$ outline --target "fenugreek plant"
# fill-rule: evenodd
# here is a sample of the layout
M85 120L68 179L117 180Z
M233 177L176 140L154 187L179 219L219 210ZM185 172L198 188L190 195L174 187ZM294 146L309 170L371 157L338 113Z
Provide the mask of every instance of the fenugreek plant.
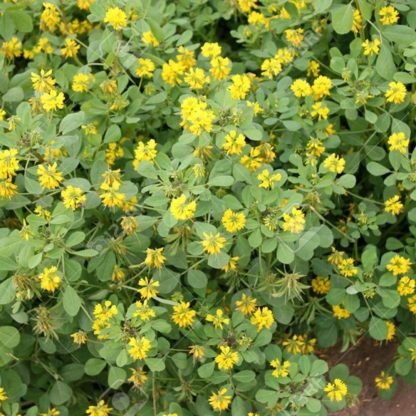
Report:
M320 353L332 345L344 350L366 336L380 343L397 342L395 360L374 381L382 397L392 397L399 377L413 382L416 375L416 273L416 153L414 149L416 86L416 3L397 0L280 0L49 0L5 0L0 3L0 414L10 416L120 416L247 416L326 415L358 402L362 383L342 363L330 369Z

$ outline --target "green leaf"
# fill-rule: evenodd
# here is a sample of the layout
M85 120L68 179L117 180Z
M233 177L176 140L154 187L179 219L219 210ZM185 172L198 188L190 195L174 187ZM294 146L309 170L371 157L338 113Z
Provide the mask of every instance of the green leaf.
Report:
M81 306L82 301L78 294L77 293L71 286L67 286L65 289L63 297L63 305L64 309L70 317L71 316L76 316Z
M312 364L310 372L310 376L314 377L322 375L328 372L328 366L327 362L319 359L316 359Z
M277 258L281 263L285 264L289 264L293 262L295 258L295 254L293 249L283 242L278 245L277 254L276 253Z
M244 383L248 383L254 380L255 380L256 374L254 371L250 370L243 370L233 375L233 380L235 380L237 382Z
M403 47L408 46L414 42L416 38L416 31L408 26L400 25L390 25L392 26L383 27L382 33L387 39L392 41Z
M85 364L84 369L85 373L90 376L95 376L99 374L100 374L107 364L105 361L97 358L89 358Z
M387 80L391 80L396 72L397 71L396 67L394 63L393 57L388 45L383 43L381 46L379 55L378 55L375 67L378 74L383 78Z
M0 344L7 348L12 349L17 346L20 342L20 334L18 330L14 327L10 326L3 326L1 327L0 328Z
M386 174L390 172L390 170L384 166L376 162L369 162L366 167L369 173L370 173L375 176L381 176Z
M160 372L164 370L165 368L165 363L163 359L159 358L147 358L145 361L150 370L154 372Z
M227 187L231 186L234 182L234 178L231 176L223 175L221 176L217 176L209 179L208 185L211 186L220 186Z
M0 283L0 305L6 305L10 303L14 300L16 292L16 289L13 283L12 277ZM1 259L0 259L0 265L1 263Z
M189 270L187 277L188 282L193 288L198 289L202 289L206 287L207 285L208 280L206 274L199 270Z
M116 367L110 367L110 369L108 375L108 386L113 389L117 389L126 381L127 375L126 371L124 369Z
M199 367L197 371L199 376L204 379L208 378L213 374L215 366L215 362L213 360L212 362L204 364L203 365Z
M387 337L388 332L388 328L385 321L379 318L373 316L370 321L369 328L369 333L372 338L379 341L385 340Z
M63 118L61 122L59 127L59 131L63 134L66 134L76 129L82 125L85 121L85 113L82 111L78 112L69 114Z
M72 390L67 384L60 381L56 381L52 387L52 388L49 393L49 398L51 402L55 405L61 405L69 400L72 396Z
M343 5L336 8L331 12L332 26L336 33L341 34L345 34L351 31L353 24L353 16L354 10L350 3L347 5Z

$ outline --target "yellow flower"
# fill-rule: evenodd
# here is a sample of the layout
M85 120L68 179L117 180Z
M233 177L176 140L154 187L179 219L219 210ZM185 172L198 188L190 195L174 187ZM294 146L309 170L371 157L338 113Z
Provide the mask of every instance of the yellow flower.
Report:
M201 68L191 68L185 76L184 81L188 84L191 89L198 90L203 88L205 84L209 83L209 78Z
M202 99L198 99L197 97L189 96L182 101L181 106L181 118L182 116L181 126L185 129L189 131L196 136L200 136L204 132L212 132L213 123L215 116L214 112L208 108L206 101Z
M312 60L310 61L309 61L307 69L307 75L316 77L319 75L320 69L320 64L316 61Z
M404 206L400 200L400 196L398 195L392 196L394 197L388 199L384 204L384 208L385 212L390 213L393 215L397 215L401 213L403 211L404 207Z
M257 12L251 12L248 17L248 23L254 25L261 25L268 29L270 28L270 20L265 16L261 13Z
M252 9L257 7L257 0L238 0L238 6L242 13L247 13L251 12Z
M257 332L260 332L263 328L268 329L273 325L274 321L274 319L272 311L267 307L258 307L255 312L252 316L250 320L251 323L255 326L256 326Z
M156 313L148 304L146 299L144 302L138 301L135 302L136 311L133 313L133 317L137 317L141 319L143 321L147 321L156 316Z
M331 79L325 76L318 76L314 81L312 86L312 90L313 96L315 100L319 100L326 96L330 94L330 90L332 86L332 82Z
M222 370L227 370L231 369L238 363L239 359L239 355L237 352L230 350L232 349L228 346L220 346L221 353L219 354L215 357L215 361L217 364L219 369Z
M87 333L81 330L79 331L74 333L70 335L72 338L74 343L80 346L81 345L86 343L87 339Z
M318 276L311 281L312 290L316 293L322 295L324 295L328 293L331 287L330 279L327 277L325 277Z
M359 10L357 9L354 10L353 19L353 23L352 32L356 34L361 30L362 26L362 16Z
M262 62L261 67L261 75L262 75L266 78L271 79L281 73L283 68L282 65L282 60L278 58L274 58L266 59Z
M282 361L281 363L279 359L275 359L270 362L271 367L275 368L275 370L273 370L272 375L277 378L280 377L285 377L289 374L290 362L288 361Z
M0 198L6 199L10 199L17 194L17 187L13 182L12 184L11 179L8 179L4 180L0 180Z
M381 8L379 11L380 22L384 25L391 25L396 23L399 19L399 14L396 8L395 7L391 6L386 6Z
M245 74L236 74L231 77L232 85L228 89L230 92L231 97L235 100L241 100L245 98L251 87L251 79L249 75Z
M362 45L364 51L363 53L365 56L378 55L378 54L380 50L380 46L381 42L378 38L376 38L372 41L368 40L368 39L363 42Z
M185 302L181 301L179 305L174 306L173 308L172 321L176 324L181 328L185 328L193 325L196 314L195 310L190 309L190 302Z
M146 255L145 264L149 267L153 267L158 269L162 267L164 265L166 258L163 254L164 249L163 247L161 248L155 249L147 248L146 251Z
M113 271L111 279L114 283L115 282L123 281L125 277L125 272L117 265L115 265Z
M10 179L15 176L17 171L20 168L18 159L16 157L18 153L18 150L14 148L9 148L11 149L0 150L0 179Z
M378 389L383 390L389 390L394 381L393 377L387 373L386 374L383 370L376 378L375 376L375 384Z
M31 73L31 79L32 85L35 90L40 93L50 92L50 91L54 90L56 82L56 81L52 76L52 70L44 71L42 68L39 75L34 72Z
M301 354L303 350L305 345L305 341L303 336L299 335L293 335L292 337L287 339L282 342L282 344L287 350L290 354Z
M211 255L218 254L225 245L226 241L227 240L218 233L214 234L210 233L203 233L204 238L201 242L202 245L205 252Z
M274 188L274 184L282 179L282 175L279 173L271 174L269 170L265 169L264 170L260 172L257 176L257 178L260 182L259 187L261 188L268 189L272 189Z
M92 416L109 416L111 412L112 408L109 407L104 401L105 400L101 400L94 406L89 406L87 410L86 409L86 414Z
M154 63L151 59L145 58L139 58L138 61L138 67L137 67L135 72L138 77L146 77L151 78L156 68L155 64Z
M342 260L338 266L339 271L342 276L347 277L352 277L357 275L358 274L358 270L354 265L354 259L352 258L347 258Z
M147 381L148 377L147 373L141 368L137 369L131 368L132 375L131 373L131 375L128 379L129 382L133 383L135 387L142 387L146 381Z
M39 177L39 182L42 187L46 189L53 189L57 188L64 179L62 173L58 171L57 167L57 163L45 165L39 165L37 169L37 173Z
M386 269L392 273L393 275L397 276L401 274L405 274L409 272L410 271L410 267L413 263L407 258L403 257L399 255L394 255L396 256L392 257L388 264L387 263Z
M56 29L61 21L59 9L52 3L47 2L43 3L44 9L41 14L40 19L40 29L43 31L49 31L53 33Z
M215 412L216 411L221 412L227 409L231 403L232 396L228 395L227 392L227 388L222 388L217 392L212 394L209 398L209 403Z
M205 356L205 350L204 346L198 345L191 345L189 349L189 354L192 355L194 361L201 361Z
M72 89L73 91L82 93L83 92L87 92L90 88L92 84L94 81L94 76L91 74L77 73L73 78Z
M7 59L12 59L16 57L20 57L22 53L22 44L20 40L17 37L13 36L9 41L5 41L2 45L0 50L4 55Z
M186 48L182 46L181 45L178 49L178 55L176 56L176 60L177 60L179 64L181 64L184 69L185 72L196 65L195 52Z
M232 256L234 257L230 257L229 262L221 269L223 270L227 273L231 271L235 271L237 270L238 260L241 258L238 256Z
M185 70L184 65L179 62L175 61L171 59L167 62L169 63L164 63L162 67L162 73L161 75L164 82L171 86L173 86L179 84L181 80L181 76L182 76Z
M342 401L346 396L348 392L348 389L345 383L341 380L337 378L332 382L334 383L329 383L325 386L324 390L327 394L328 398L332 401Z
M219 56L215 56L210 62L210 73L215 79L220 80L225 80L229 74L231 70L231 62L229 58Z
M107 300L103 302L95 305L93 313L94 319L92 326L93 331L99 340L104 340L108 338L107 336L101 332L105 329L110 328L111 324L111 319L117 315L118 311L116 305L113 305L111 301Z
M416 281L408 276L404 276L400 278L397 288L397 292L402 296L412 295L415 291L416 285Z
M108 23L109 24L116 30L121 30L126 27L128 22L126 13L118 7L112 7L107 10L104 19L104 23Z
M69 185L61 192L61 194L63 201L64 206L67 208L74 210L80 207L84 206L84 205L86 201L86 197L84 193L80 188Z
M222 329L223 329L224 325L228 325L230 323L230 319L224 316L224 312L220 309L216 309L215 315L209 314L207 314L206 319L207 322L212 322L215 328Z
M65 97L63 93L55 90L52 90L48 93L43 93L40 98L41 104L42 104L42 108L47 112L54 111L58 109L62 109L64 107L64 103Z
M55 408L49 408L47 412L45 413L41 413L40 416L60 416L60 414L61 414L59 410Z
M158 295L158 289L160 285L160 281L155 281L152 279L150 279L147 277L143 278L141 278L138 283L140 287L139 292L144 299L150 299Z
M288 29L284 31L284 35L285 35L287 41L291 44L296 47L300 46L304 38L304 31L301 27L297 29Z
M282 226L284 231L296 234L302 232L305 226L305 216L301 209L293 207L290 213L283 214L283 218L284 222Z
M76 57L80 48L80 46L75 40L70 38L66 38L64 47L61 48L61 54L66 58L72 58Z
M7 393L6 393L4 388L2 387L0 387L0 402L6 401L8 398Z
M331 154L324 160L323 165L323 166L331 172L335 173L340 174L344 171L345 165L345 159L342 157L335 154Z
M89 10L90 6L94 3L95 0L77 0L77 7L82 10Z
M42 289L53 293L60 286L61 280L61 279L57 273L58 269L54 266L48 268L47 267L43 269L42 273L39 274L39 277L40 285Z
M405 134L404 132L398 132L390 135L388 139L389 151L398 151L403 154L407 153L410 140Z
M388 331L386 338L387 341L391 341L394 339L396 332L396 328L394 323L390 321L386 321L386 323Z
M391 102L395 104L399 104L403 103L406 97L407 90L406 89L405 85L401 82L389 82L389 87L385 94L386 100L387 102Z
M256 305L257 301L256 299L246 295L247 294L243 293L240 300L235 301L236 307L241 313L242 313L247 316L251 315L256 309Z
M224 213L221 221L223 225L227 232L232 233L238 232L239 231L245 228L246 220L245 214L241 212L235 212L230 209L227 209Z
M326 106L320 101L319 101L315 103L314 103L312 107L311 116L314 117L318 118L319 120L326 119L327 119L330 112L329 108Z
M135 360L142 360L146 359L151 348L151 341L146 338L146 337L143 336L138 338L131 337L129 340L128 344L130 347L128 351L131 357Z
M104 183L100 185L100 198L102 201L103 205L109 208L113 208L115 207L122 208L125 203L126 195L118 191L120 184L113 184L111 185Z
M416 295L412 295L412 296L408 298L408 303L409 311L414 314L416 315Z
M173 199L170 206L170 211L175 219L180 220L188 220L193 218L195 214L196 208L196 201L188 201L186 196L183 193L181 196Z
M221 46L217 43L211 43L207 42L205 43L204 43L201 49L201 53L203 57L210 58L208 57L214 58L220 55L221 55Z
M228 133L225 137L225 141L223 145L222 144L222 148L226 151L227 155L240 155L243 149L246 145L246 143L244 135L234 130L232 130L228 132Z
M312 94L312 90L311 86L306 80L302 79L296 79L292 84L290 88L296 97L306 97L311 95Z
M134 151L135 157L133 163L134 169L138 169L141 161L148 161L153 163L157 156L157 144L154 139L150 139L147 143L140 141Z
M334 317L340 320L343 319L348 319L351 315L351 314L348 310L344 308L340 305L333 305L332 308Z
M147 45L149 45L155 47L159 46L160 43L150 30L142 33L142 41Z

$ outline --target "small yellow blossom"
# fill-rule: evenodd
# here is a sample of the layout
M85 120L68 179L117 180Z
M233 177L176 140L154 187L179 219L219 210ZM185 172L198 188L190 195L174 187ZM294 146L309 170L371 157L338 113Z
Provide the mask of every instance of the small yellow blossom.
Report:
M327 394L328 398L332 401L334 401L338 402L343 400L346 396L348 392L348 389L346 384L341 380L337 378L332 382L334 383L329 383L325 386L324 390Z
M173 311L172 318L173 322L181 328L186 328L192 325L196 316L196 312L190 308L190 302L180 302L180 304L173 307Z
M401 202L400 197L399 195L396 195L391 198L388 199L384 204L384 211L393 215L397 215L401 213L403 211L404 207L403 203Z

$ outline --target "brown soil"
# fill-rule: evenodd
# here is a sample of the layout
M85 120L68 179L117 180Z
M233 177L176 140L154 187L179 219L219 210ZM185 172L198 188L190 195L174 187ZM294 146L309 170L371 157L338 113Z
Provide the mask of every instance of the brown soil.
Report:
M363 388L356 405L346 410L333 414L333 416L416 416L416 385L409 385L400 380L395 396L390 400L384 400L378 397L374 383L374 379L381 371L386 369L392 362L397 346L393 344L378 345L368 338L363 338L359 343L344 353L335 348L326 353L325 356L331 366L340 363L345 363L349 368L351 374L359 377L363 383Z

